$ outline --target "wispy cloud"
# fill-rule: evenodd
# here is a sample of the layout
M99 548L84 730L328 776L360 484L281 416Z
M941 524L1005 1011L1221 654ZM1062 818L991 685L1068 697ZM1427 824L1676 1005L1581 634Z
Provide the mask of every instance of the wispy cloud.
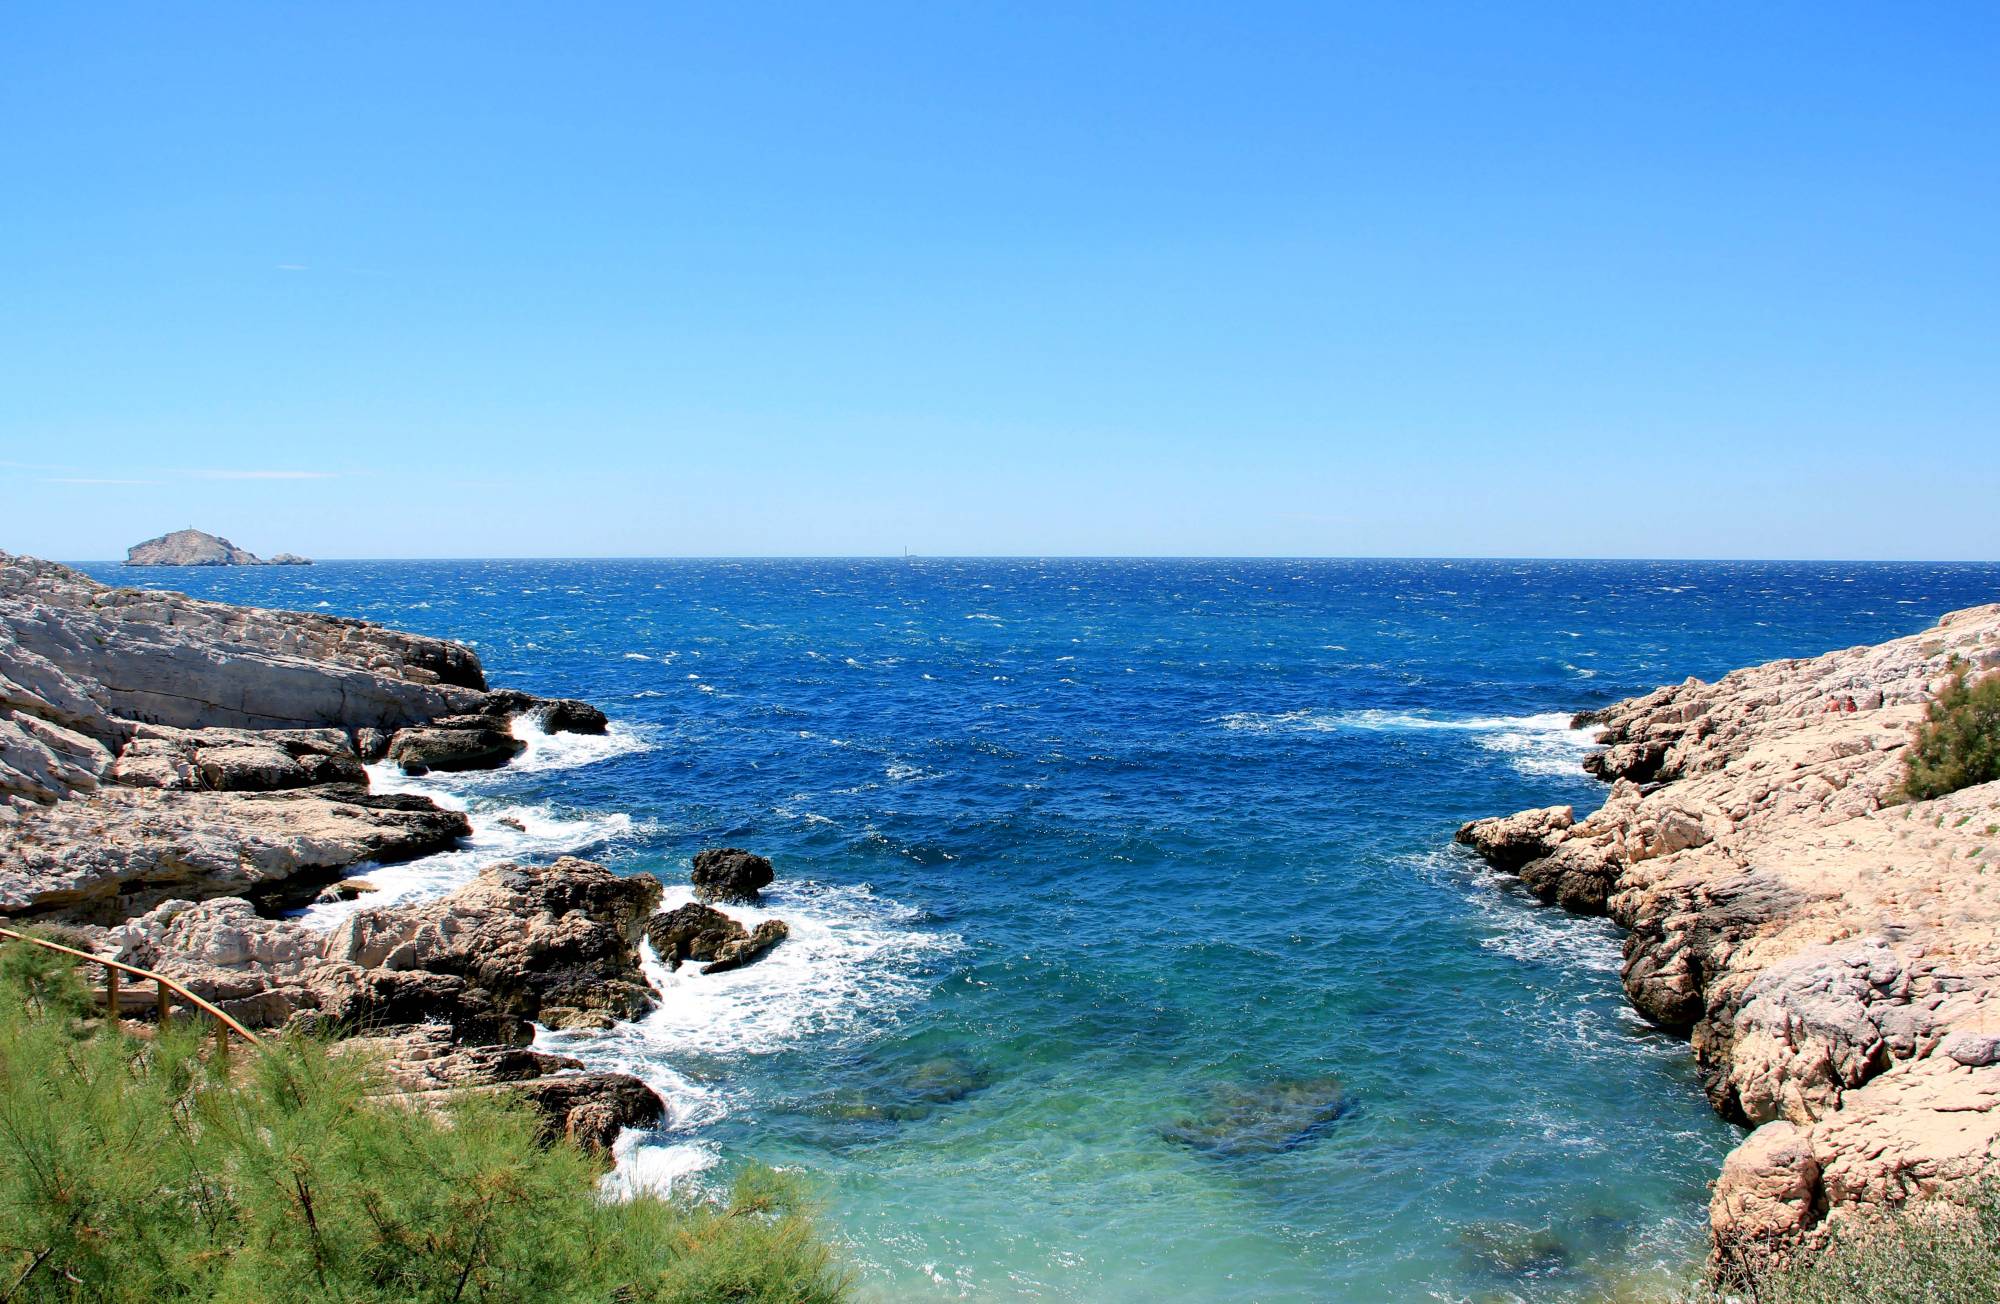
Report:
M187 471L180 473L191 478L211 480L309 480L335 478L339 473L323 471L239 469L204 469Z
M308 265L298 264L284 263L276 265L277 270L292 272L300 272L308 270Z
M62 477L41 477L39 483L77 485L156 485L163 482L149 479L83 477L60 476Z

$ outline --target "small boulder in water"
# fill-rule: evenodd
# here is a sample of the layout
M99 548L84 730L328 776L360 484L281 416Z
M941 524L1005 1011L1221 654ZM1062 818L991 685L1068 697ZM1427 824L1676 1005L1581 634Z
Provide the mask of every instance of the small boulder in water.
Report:
M1338 1079L1330 1076L1299 1079L1284 1079L1252 1085L1229 1084L1213 1088L1207 1108L1160 1129L1164 1138L1217 1157L1241 1157L1273 1154L1299 1147L1350 1110Z
M604 735L608 728L608 719L602 711L588 703L577 699L554 699L546 702L538 714L539 724L544 731L550 733L566 732L595 735Z
M751 903L758 901L762 889L774 881L775 875L771 862L767 858L736 848L710 848L698 852L693 859L691 877L697 898L704 902L725 901Z
M703 974L725 972L752 963L789 935L788 925L778 920L766 920L753 931L706 904L692 903L653 916L647 923L646 934L660 960L676 971L686 961L703 962Z
M740 968L759 959L789 935L789 926L782 921L773 919L761 922L747 934L724 943L718 948L714 959L703 967L702 974L712 974Z
M481 716L443 716L428 725L405 728L395 733L387 752L388 759L397 763L406 775L420 775L435 771L452 771L500 768L523 749L523 744L511 734L504 719Z

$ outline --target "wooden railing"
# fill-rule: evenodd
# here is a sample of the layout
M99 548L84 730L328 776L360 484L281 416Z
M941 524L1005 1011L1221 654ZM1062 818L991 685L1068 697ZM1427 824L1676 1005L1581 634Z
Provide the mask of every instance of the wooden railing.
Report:
M178 994L182 1001L209 1016L215 1024L217 1055L226 1067L230 1035L239 1036L255 1048L262 1048L262 1040L239 1021L179 983L156 972L99 956L1 926L0 937L28 943L102 966L105 971L105 1004L108 1017L115 1022L121 1015L121 976L128 974L157 984L156 1002L159 1022L164 1027L171 1016L172 994Z

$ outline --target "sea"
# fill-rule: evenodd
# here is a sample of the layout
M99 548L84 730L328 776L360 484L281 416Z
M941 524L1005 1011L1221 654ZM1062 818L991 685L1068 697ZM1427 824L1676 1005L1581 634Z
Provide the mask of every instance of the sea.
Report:
M722 1191L748 1163L797 1172L866 1301L1544 1301L1659 1298L1700 1261L1708 1186L1739 1133L1705 1104L1685 1044L1648 1027L1621 999L1617 929L1541 906L1452 846L1460 821L1560 802L1591 810L1605 791L1578 768L1592 741L1571 714L1670 682L1920 631L1944 611L2000 599L2000 565L1382 560L915 560L536 560L329 562L300 568L136 570L86 563L98 579L259 605L355 616L472 644L495 685L594 701L613 721L606 737L539 736L503 771L409 779L377 766L375 783L466 809L476 832L463 850L364 871L382 890L355 906L315 908L307 922L329 926L343 909L446 892L492 861L578 854L664 883L668 904L685 900L692 853L732 845L771 857L779 882L743 919L784 918L792 936L759 964L721 976L651 968L661 1008L611 1032L542 1034L543 1045L646 1078L671 1106L665 1127L624 1137L607 1190Z

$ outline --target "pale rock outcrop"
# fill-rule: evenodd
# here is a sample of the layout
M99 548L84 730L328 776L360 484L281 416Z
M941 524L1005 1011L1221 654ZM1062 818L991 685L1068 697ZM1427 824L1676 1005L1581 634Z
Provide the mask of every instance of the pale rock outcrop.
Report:
M1725 1165L1710 1211L1718 1264L1725 1267L1811 1241L1825 1227L1918 1197L1942 1194L2000 1160L2000 783L1975 786L1932 801L1897 805L1906 745L1955 661L1987 674L2000 665L2000 604L1952 613L1915 637L1735 671L1713 684L1690 680L1592 714L1606 748L1587 767L1613 784L1601 809L1567 825L1547 810L1469 824L1459 837L1545 898L1577 910L1608 913L1628 930L1623 977L1631 1002L1654 1023L1689 1036L1706 1090L1718 1110L1757 1128Z
M226 539L191 528L172 532L131 546L124 563L130 566L187 566L262 565L267 564L253 553L237 547Z
M577 1059L517 1046L467 1045L452 1039L447 1029L430 1025L381 1036L356 1037L342 1044L340 1052L377 1059L402 1103L422 1106L470 1091L506 1092L521 1097L542 1116L544 1139L566 1136L586 1150L607 1153L623 1127L656 1127L668 1117L663 1101L641 1081L623 1073L587 1072Z
M362 766L399 746L429 769L503 764L523 747L513 732L522 718L550 729L603 730L603 716L586 704L488 688L476 655L461 645L326 615L262 610L104 585L58 564L0 553L0 913L61 913L74 918L118 919L163 900L264 892L298 876L308 894L341 869L363 861L403 859L442 848L469 831L463 816L420 798L371 796Z
M252 1026L310 1023L344 1035L343 1052L379 1056L392 1087L421 1103L465 1090L506 1090L522 1096L545 1117L548 1135L567 1135L589 1149L606 1150L622 1128L655 1126L665 1114L655 1093L627 1074L582 1072L579 1061L527 1049L534 1019L556 1026L594 1026L643 1013L656 999L640 971L636 941L644 918L659 899L656 880L621 878L590 862L565 857L550 867L494 865L473 882L434 902L363 912L330 933L262 915L246 899L170 900L115 926L72 929L93 952L160 971Z

